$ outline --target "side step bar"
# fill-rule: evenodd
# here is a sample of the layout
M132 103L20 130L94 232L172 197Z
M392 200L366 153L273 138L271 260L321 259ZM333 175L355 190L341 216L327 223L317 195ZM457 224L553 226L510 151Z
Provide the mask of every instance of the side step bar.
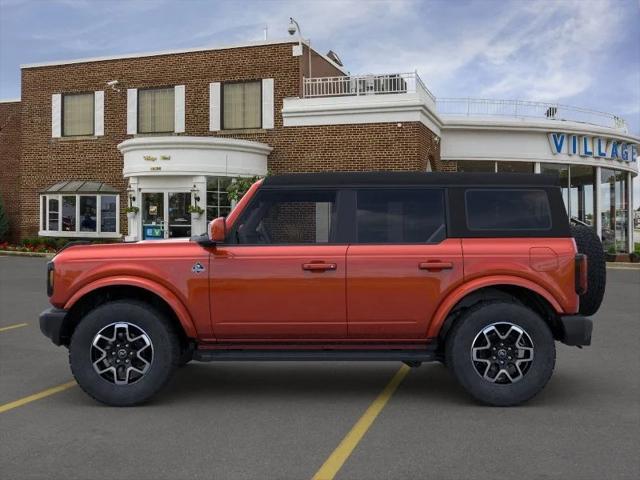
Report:
M275 350L257 349L253 350L243 349L195 349L193 359L199 361L325 361L379 361L426 362L438 360L435 349L397 350L354 350L336 349L332 350L322 349L292 350Z

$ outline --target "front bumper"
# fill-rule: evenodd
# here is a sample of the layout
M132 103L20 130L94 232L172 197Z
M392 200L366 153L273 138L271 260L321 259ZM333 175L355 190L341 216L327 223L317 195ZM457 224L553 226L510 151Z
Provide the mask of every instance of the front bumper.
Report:
M567 345L574 346L586 346L591 344L591 339L593 324L592 320L589 318L577 315L573 315L569 316L561 316L560 321L561 331L559 340Z
M41 332L47 337L57 346L64 344L67 339L65 338L64 331L65 319L68 312L65 310L52 307L40 313L39 320Z

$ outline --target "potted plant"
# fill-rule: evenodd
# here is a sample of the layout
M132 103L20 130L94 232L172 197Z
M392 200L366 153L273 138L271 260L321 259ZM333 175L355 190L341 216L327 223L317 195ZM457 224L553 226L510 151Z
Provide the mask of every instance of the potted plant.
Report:
M191 214L192 220L196 220L200 219L200 218L204 212L204 209L197 205L189 205L187 209L187 211Z
M139 211L139 208L136 206L129 206L125 208L125 211L129 220L133 220Z

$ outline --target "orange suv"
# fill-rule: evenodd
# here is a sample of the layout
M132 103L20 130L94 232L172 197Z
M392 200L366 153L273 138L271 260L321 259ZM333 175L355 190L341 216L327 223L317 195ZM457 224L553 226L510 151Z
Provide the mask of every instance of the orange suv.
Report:
M555 366L555 340L575 346L590 345L592 323L588 316L596 312L604 295L605 265L601 242L588 226L570 226L557 180L543 175L406 173L332 173L271 176L255 183L228 216L211 221L208 234L188 239L100 245L74 245L61 251L48 265L47 287L53 307L40 314L41 331L57 345L68 346L71 369L79 385L93 398L110 405L133 405L147 400L167 382L176 367L189 361L268 360L340 360L401 361L413 367L428 361L443 361L470 395L487 404L504 406L522 403L542 390Z

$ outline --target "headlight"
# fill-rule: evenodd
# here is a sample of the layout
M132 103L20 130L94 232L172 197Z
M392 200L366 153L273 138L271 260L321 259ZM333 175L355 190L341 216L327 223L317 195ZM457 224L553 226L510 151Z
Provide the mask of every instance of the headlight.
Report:
M47 295L52 297L54 285L54 263L55 262L51 261L47 263L47 282L46 280L47 288Z

